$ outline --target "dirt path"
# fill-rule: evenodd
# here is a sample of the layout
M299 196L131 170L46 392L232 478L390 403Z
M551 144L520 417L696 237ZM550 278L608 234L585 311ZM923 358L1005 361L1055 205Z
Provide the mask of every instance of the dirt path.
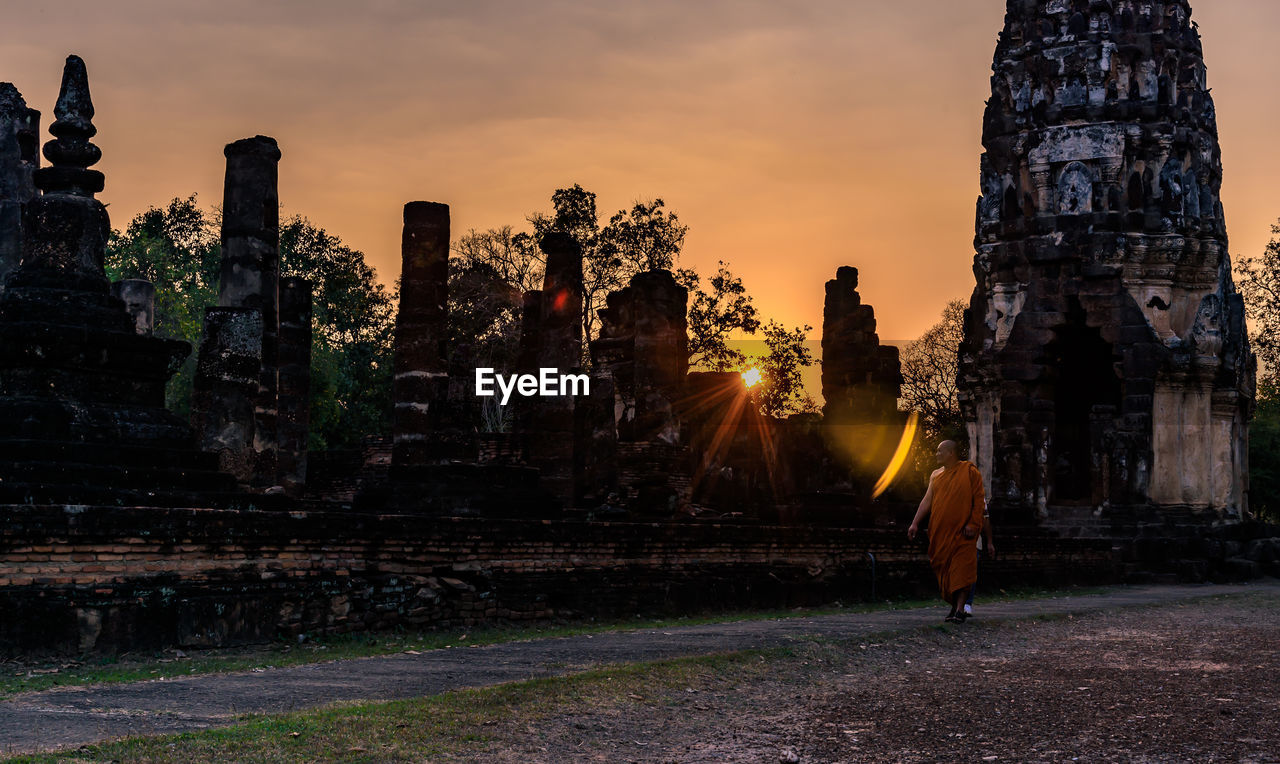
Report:
M482 727L483 743L452 743L437 760L466 761L472 764L552 764L587 762L670 764L908 762L1280 762L1280 591L1273 587L1245 595L1097 611L1068 618L972 622L956 628L926 629L859 642L813 644L758 664L753 661L678 674L656 670L621 694L600 686L585 689L581 702L566 692L564 701L543 706L524 702ZM379 761L420 761L414 743L390 738L370 747ZM284 750L279 742L260 751Z
M813 637L850 641L885 632L913 632L940 621L942 608L705 625L557 638L473 648L456 648L243 673L175 678L130 684L58 689L22 695L0 704L0 753L18 753L77 746L120 736L183 731L233 724L238 714L282 712L316 707L343 700L386 700L433 695L455 689L487 686L530 678L570 674L595 667L778 646ZM1117 588L1102 594L989 604L980 608L983 624L1053 614L1078 614L1242 592L1280 592L1280 583L1274 581L1244 585Z

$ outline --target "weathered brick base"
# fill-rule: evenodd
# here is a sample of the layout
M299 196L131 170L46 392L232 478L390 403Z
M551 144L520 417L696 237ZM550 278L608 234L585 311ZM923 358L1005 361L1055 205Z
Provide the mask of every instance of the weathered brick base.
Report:
M718 610L747 607L784 607L869 599L872 593L871 553L875 558L875 596L935 592L922 545L908 543L901 529L844 529L704 524L624 524L547 521L447 519L324 512L284 512L65 506L5 506L0 524L0 652L105 651L164 645L208 646L261 641L284 636L394 628L468 625L487 620L519 621L551 617ZM1116 568L1111 542L1027 534L1000 538L1001 561L982 566L983 584L990 587L1044 583L1094 583L1115 580Z

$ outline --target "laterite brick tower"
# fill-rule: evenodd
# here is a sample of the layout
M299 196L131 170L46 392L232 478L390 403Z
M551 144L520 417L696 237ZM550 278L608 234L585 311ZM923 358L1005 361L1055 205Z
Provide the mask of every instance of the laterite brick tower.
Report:
M1185 0L1010 0L993 62L992 94L984 116L974 272L977 278L961 354L961 401L969 426L972 457L987 479L994 514L1053 525L1090 513L1097 518L1240 517L1247 513L1247 437L1254 396L1255 360L1247 344L1242 301L1233 284L1220 193L1222 170L1213 102L1207 87L1200 38Z

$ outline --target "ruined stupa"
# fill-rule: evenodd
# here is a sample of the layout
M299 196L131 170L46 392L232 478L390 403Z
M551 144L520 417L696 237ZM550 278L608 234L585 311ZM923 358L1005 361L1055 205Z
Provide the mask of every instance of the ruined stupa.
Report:
M21 204L21 229L5 228L6 247L18 240L22 257L5 278L0 303L0 500L15 502L185 503L197 495L212 496L229 493L235 483L215 469L212 458L195 450L190 428L164 407L164 385L190 351L188 343L150 335L150 305L131 306L113 293L104 269L104 253L110 229L106 207L94 196L104 188L104 174L90 168L102 157L92 139L96 133L85 64L78 56L67 58L50 134L55 137L43 146L50 166L40 167L31 151L3 151L0 176L14 178L16 160L19 178L29 171L36 187ZM138 284L125 284L123 292L139 293ZM35 116L27 109L27 134Z
M1232 281L1220 192L1222 173L1215 115L1198 33L1187 1L1126 0L1010 0L993 62L992 93L984 116L974 272L977 278L961 354L960 386L974 460L988 482L993 514L1053 524L1070 515L1186 516L1187 510L1212 519L1247 514L1247 430L1253 404L1255 361L1247 344L1242 301Z

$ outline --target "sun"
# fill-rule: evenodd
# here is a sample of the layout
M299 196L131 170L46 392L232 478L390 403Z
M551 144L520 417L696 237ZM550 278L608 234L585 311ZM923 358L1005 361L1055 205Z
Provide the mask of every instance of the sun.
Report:
M758 384L762 378L761 371L757 368L754 367L741 372L741 374L744 384L747 388L751 388Z

